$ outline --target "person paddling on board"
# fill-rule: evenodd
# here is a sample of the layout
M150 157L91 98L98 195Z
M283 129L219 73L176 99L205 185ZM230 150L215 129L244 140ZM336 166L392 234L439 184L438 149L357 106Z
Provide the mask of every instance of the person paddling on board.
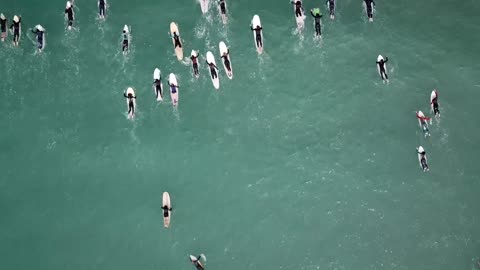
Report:
M313 16L315 20L315 24L316 36L321 36L321 20L320 20L322 16L319 8L315 8L311 10L311 15Z
M433 91L435 92L435 97L436 98L432 99L431 104L433 108L434 115L437 117L441 116L440 115L438 100L438 94L437 90L434 89Z
M190 58L192 61L192 63L194 74L195 75L197 76L199 74L198 67L198 53L196 51L192 50Z
M334 19L335 13L335 0L327 0L326 3L329 8L330 18L333 19Z
M7 20L3 13L1 13L0 16L0 24L1 40L2 42L6 39L7 35Z
M195 266L197 270L203 270L205 269L201 261L200 260L201 258L205 258L206 257L202 254L198 256L194 259L192 258L193 256L190 257L190 260L194 266Z
M99 13L99 17L102 19L106 18L105 17L106 5L106 3L107 5L106 0L98 0Z
M128 105L129 109L128 110L128 114L132 114L133 115L135 113L134 108L135 110L134 105L134 99L136 99L136 96L134 96L130 93L128 93L128 96L124 91L124 97L128 99Z
M296 17L300 17L303 16L303 9L301 1L297 1L299 0L295 1L291 1L291 3L295 5L296 9L295 8L295 13Z
M156 96L161 98L162 100L163 98L161 84L161 77L157 79L155 79L153 84L155 88Z
M175 48L180 47L178 48L182 48L182 46L179 35L178 36L176 32L173 33L173 37L175 44Z
M388 57L386 57L385 60L381 59L381 60L376 62L377 65L379 65L380 73L382 80L388 80L388 77L386 73L385 67L385 63L388 62Z
M416 117L419 119L420 123L420 124L425 135L426 136L430 136L429 130L428 127L428 122L426 122L432 119L428 117L425 117L422 111L418 111L417 113L416 111Z
M217 73L217 69L218 69L214 63L209 63L207 60L206 62L209 66L212 78L213 79L218 78Z
M229 59L228 55L229 57L229 49L227 49L227 52L222 55L221 58L223 58L223 59L225 66L229 72L231 72L231 68Z
M262 37L261 32L263 29L264 28L257 25L256 29L255 27L254 29L252 25L250 30L255 31L256 35L256 42L258 47L262 47L263 46L262 41Z
M424 172L429 170L429 169L426 158L426 153L422 146L419 146L417 149L417 154L421 155L420 156L420 161L422 168L424 171Z
M366 6L367 14L367 15L369 19L369 21L373 21L373 6L375 6L376 5L374 1L375 0L364 0Z
M13 22L10 27L10 30L13 31L13 42L15 46L18 46L19 43L21 22L21 16L19 16L15 15L13 18Z
M163 211L163 215L164 217L168 217L169 215L169 211L171 211L174 209L170 207L169 209L167 205L165 205L162 207Z
M129 33L129 27L126 25L125 25L122 32L122 39L123 37L122 46L122 51L124 55L128 53L129 47L129 38L130 40Z
M44 42L44 37L45 29L40 25L36 25L36 27L30 31L32 31L32 33L36 34L37 46L39 52L41 52L43 48Z
M75 1L69 2L71 1L67 1L66 4L65 14L66 14L68 20L68 24L67 28L70 30L73 26L74 17L73 2Z
M226 9L225 0L220 0L218 1L220 6L221 14L226 15Z

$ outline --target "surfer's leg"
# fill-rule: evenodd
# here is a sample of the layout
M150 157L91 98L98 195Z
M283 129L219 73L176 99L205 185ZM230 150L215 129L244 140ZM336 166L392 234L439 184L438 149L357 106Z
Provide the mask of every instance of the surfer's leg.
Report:
M319 23L316 23L315 26L317 36L320 36L321 34L321 27Z

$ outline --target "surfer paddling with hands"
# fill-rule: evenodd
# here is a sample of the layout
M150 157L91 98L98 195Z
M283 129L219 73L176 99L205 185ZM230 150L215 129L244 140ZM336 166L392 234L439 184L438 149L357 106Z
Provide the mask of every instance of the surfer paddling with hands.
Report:
M134 99L136 99L136 95L135 97L132 93L128 93L128 96L125 92L123 93L124 97L128 99L128 114L130 115L134 115L135 111L134 104Z
M388 57L386 57L384 61L382 57L379 61L376 62L377 66L378 65L380 73L382 80L389 82L388 81L388 77L386 73L385 67L385 63L389 62L388 61Z
M227 49L227 52L222 55L221 58L223 59L225 66L229 73L230 71L231 73L231 67L229 59L229 49Z
M13 40L14 46L18 46L19 44L20 37L21 31L21 16L14 15L13 22L11 26L10 25L10 30L13 31Z
M250 27L252 31L255 31L256 37L256 42L258 47L263 47L262 41L262 37L261 32L263 29L263 27L260 27L258 24L256 28L253 28L253 26Z
M365 5L368 18L371 23L373 20L373 6L375 6L376 5L374 1L372 0L364 0Z
M428 127L428 122L426 122L432 119L430 118L425 116L422 111L418 111L417 113L416 111L416 117L418 118L419 124L423 131L425 135L425 137L430 135Z
M105 18L106 4L107 6L106 0L98 0L99 16L100 19L105 19Z
M432 92L431 97L431 104L432 110L435 116L436 117L440 117L440 114L438 100L438 93L436 89L435 88Z
M218 78L217 71L218 68L217 67L213 62L211 63L210 64L207 60L206 62L209 66L212 78L213 79Z
M424 172L429 171L429 166L428 168L426 153L422 146L419 146L417 149L417 153L420 164Z
M316 36L319 37L321 37L321 27L320 20L322 16L319 8L315 8L311 10L311 15L314 17L315 23Z
M123 37L122 46L122 51L125 56L128 53L129 49L129 42L130 38L129 27L126 25L125 25L122 32L122 39Z
M74 11L73 9L74 1L72 0L72 2L68 1L66 3L65 13L67 17L68 23L68 27L67 25L68 30L71 30L73 26L74 17Z
M182 46L179 35L178 36L176 32L173 32L173 36L172 36L174 40L175 44L175 48L180 47L178 48L182 48Z
M4 42L7 36L7 20L3 13L1 13L0 16L0 21L1 37L1 41Z
M335 13L335 0L327 0L326 3L329 8L330 18L333 19L334 19Z
M195 266L197 270L204 270L205 268L204 266L200 260L203 259L204 263L206 260L206 258L204 254L200 254L199 256L195 257L191 255L190 256L190 260L194 266Z
M36 35L37 45L38 51L41 52L44 47L44 37L45 29L40 25L36 25L34 29L31 29L32 33L33 33Z
M291 3L295 5L296 8L295 13L296 17L300 17L303 16L303 12L302 11L303 9L301 1L300 1L296 0L298 1L291 1Z
M192 64L194 75L198 77L199 73L198 68L198 53L194 50L192 50L190 58L192 62Z

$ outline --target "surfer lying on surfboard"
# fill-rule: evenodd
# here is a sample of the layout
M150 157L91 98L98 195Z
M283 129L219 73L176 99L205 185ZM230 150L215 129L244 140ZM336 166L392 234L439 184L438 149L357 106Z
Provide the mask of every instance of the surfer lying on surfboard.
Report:
M311 10L311 14L314 18L315 22L315 26L316 34L317 36L321 36L321 28L320 19L322 16L319 8L315 8Z
M198 68L198 53L196 51L192 50L190 58L192 60L192 64L195 77L196 75L197 77L199 73Z
M424 171L424 172L429 170L429 169L426 158L426 153L422 146L419 146L417 149L417 154L419 155L419 159L421 164L421 166Z
M34 29L30 30L36 35L37 45L38 51L41 52L43 48L44 44L44 34L45 30L41 25L37 25Z
M433 90L433 91L435 95L435 97L431 100L431 104L433 108L434 115L438 117L439 116L440 116L439 106L438 101L438 94L437 90Z
M256 42L258 47L263 47L262 40L261 30L263 30L263 27L261 27L257 25L256 29L255 27L254 29L252 25L250 30L255 31L256 37Z
M295 1L297 2L291 1L292 4L295 4L296 8L295 13L296 17L300 17L304 15L303 14L302 10L303 10L301 1Z
M418 118L419 122L420 125L425 135L426 136L430 136L429 130L428 127L428 123L427 121L431 120L431 118L424 116L423 112L422 111L418 111L417 113L416 111L416 117Z
M67 15L68 23L67 29L68 28L70 30L72 28L74 19L74 12L73 7L74 1L70 2L71 1L67 1L66 4L65 14Z
M157 98L160 97L160 100L163 99L162 90L161 81L161 77L159 78L154 80L155 93L156 93Z
M373 21L373 6L375 6L376 5L374 1L372 0L364 0L366 7L367 15L369 19L369 21Z
M180 47L178 48L182 48L182 46L179 35L178 36L176 32L173 32L173 37L175 44L175 48Z
M2 42L6 39L7 35L7 20L3 13L1 13L0 16L0 22L1 36L1 40Z
M134 108L135 110L134 105L134 99L136 99L136 96L134 96L130 93L128 93L128 96L124 91L124 97L128 99L128 114L131 115L129 114L133 115L135 113Z
M163 211L163 215L164 217L168 217L169 215L169 211L171 211L174 209L170 207L169 209L167 205L166 205L162 207Z
M330 18L333 19L334 19L335 13L335 0L327 0L326 3L328 5L330 14Z
M389 61L387 56L384 61L382 58L381 60L376 62L377 65L379 65L380 73L382 80L388 80L388 77L386 73L385 66L384 64Z
M231 71L231 67L229 59L229 49L227 49L227 52L222 55L221 58L223 58L223 59L225 66L230 73Z
M190 255L190 260L194 266L195 266L197 270L203 270L205 269L200 259L203 259L205 262L205 255L202 254L196 257Z
M122 32L123 41L122 42L122 52L125 54L127 54L129 49L129 38L130 40L129 33L129 29L127 25L125 25Z
M106 18L105 17L106 4L106 0L100 0L98 1L99 13L99 17L102 19Z
M14 15L13 22L11 26L10 25L10 30L13 31L13 42L15 46L18 46L20 37L21 20L21 16Z
M219 2L221 13L222 15L226 15L226 11L225 0L220 0L217 2Z
M214 63L209 63L207 60L206 62L209 66L212 78L213 79L218 78L217 71L218 69Z

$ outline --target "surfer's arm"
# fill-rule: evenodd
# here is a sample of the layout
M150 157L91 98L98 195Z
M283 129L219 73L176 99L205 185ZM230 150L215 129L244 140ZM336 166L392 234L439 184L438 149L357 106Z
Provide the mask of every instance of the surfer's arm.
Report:
M384 63L388 62L388 58L387 56L384 62L386 62Z
M127 96L125 92L123 94L126 99L127 97Z

